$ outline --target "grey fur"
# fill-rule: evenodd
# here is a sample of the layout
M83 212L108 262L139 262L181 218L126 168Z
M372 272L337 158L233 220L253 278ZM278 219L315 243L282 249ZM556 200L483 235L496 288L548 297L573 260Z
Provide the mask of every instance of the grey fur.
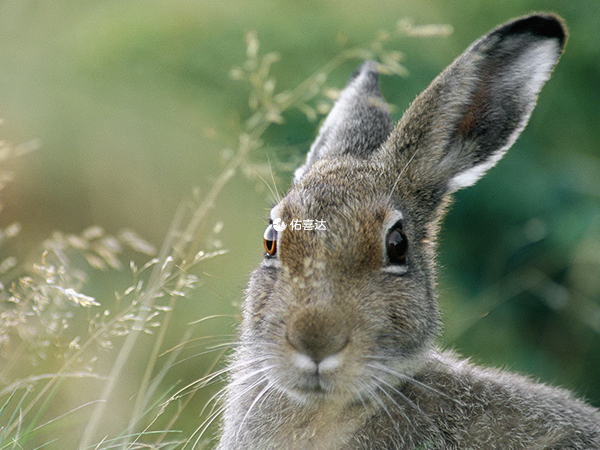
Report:
M336 154L341 155L350 153L357 157L366 157L379 148L393 130L393 123L385 102L379 90L378 77L375 61L367 61L353 73L346 87L322 126L318 135L309 152L305 165L296 170L295 179L298 180L311 165L326 154L332 155Z
M600 449L600 413L566 391L537 383L519 375L478 367L434 345L439 329L434 257L438 227L452 192L473 183L506 152L526 124L539 92L559 58L566 40L562 21L555 16L540 14L511 21L475 42L415 100L391 134L371 62L362 67L339 99L289 192L272 211L272 218L326 220L327 231L298 231L287 229L279 234L277 255L265 260L252 274L246 295L240 339L233 359L218 450L392 450L435 449L439 450L532 449ZM386 252L386 236L395 223L401 223L409 243L406 263L391 265ZM377 98L376 108L365 100Z

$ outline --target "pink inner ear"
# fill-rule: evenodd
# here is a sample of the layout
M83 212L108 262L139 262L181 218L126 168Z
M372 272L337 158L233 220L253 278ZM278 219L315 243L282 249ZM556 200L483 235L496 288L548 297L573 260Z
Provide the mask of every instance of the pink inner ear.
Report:
M483 82L480 82L478 87L472 95L471 100L468 107L462 116L462 120L458 123L457 128L458 134L465 136L469 135L475 126L476 122L483 114L484 107L486 96L486 87L487 83Z

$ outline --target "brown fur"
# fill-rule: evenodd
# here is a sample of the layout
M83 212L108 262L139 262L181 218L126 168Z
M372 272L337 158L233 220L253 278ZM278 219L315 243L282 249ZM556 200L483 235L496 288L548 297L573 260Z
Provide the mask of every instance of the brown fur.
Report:
M283 230L277 240L277 254L269 257L253 273L247 290L240 341L232 364L219 450L265 450L536 449L600 449L600 413L563 390L539 384L520 376L475 366L434 345L440 327L435 284L435 247L438 227L453 191L473 183L502 156L526 124L540 90L560 56L566 37L561 20L551 15L534 15L507 23L474 43L413 102L394 131L378 90L375 64L369 61L356 72L325 123L290 191L272 211L272 218L326 220L327 231ZM409 245L406 259L393 260L388 250L390 232L400 227Z

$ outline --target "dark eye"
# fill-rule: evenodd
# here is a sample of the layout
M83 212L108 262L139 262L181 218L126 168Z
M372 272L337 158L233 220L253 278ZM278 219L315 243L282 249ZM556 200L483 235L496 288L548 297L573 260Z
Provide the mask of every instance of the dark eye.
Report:
M408 241L400 223L398 223L391 228L386 239L386 249L388 258L390 264L399 265L406 263L406 257L408 249Z
M264 247L268 256L273 256L276 254L277 248L277 231L274 229L272 224L269 224L264 232L263 239Z

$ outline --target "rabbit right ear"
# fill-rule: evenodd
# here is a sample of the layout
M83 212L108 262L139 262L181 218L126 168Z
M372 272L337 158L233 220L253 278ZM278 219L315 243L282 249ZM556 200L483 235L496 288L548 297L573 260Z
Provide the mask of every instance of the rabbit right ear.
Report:
M294 179L295 183L300 179L309 167L324 156L350 154L362 158L366 157L379 148L387 138L393 129L393 123L386 104L379 90L378 73L375 61L367 61L354 72L345 88L324 122L315 141L312 145L304 165L296 170Z
M511 21L479 39L448 67L411 105L379 154L385 165L398 175L397 184L405 177L416 192L428 192L434 204L448 193L473 184L500 159L517 138L527 122L542 86L549 77L562 52L567 36L560 18L550 15L538 14Z

